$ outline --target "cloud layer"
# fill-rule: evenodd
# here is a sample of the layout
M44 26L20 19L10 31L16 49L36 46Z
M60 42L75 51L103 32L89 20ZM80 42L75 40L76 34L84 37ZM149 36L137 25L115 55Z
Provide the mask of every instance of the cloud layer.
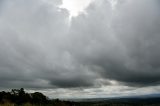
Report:
M160 57L160 29L159 31L160 25L160 2L157 0L143 0L139 1L131 0L119 0L113 9L110 2L106 0L94 0L86 9L86 14L81 13L77 17L73 17L71 21L69 21L69 13L66 9L62 9L58 7L62 2L58 0L16 0L3 0L0 4L0 86L3 88L14 88L19 87L44 89L61 88L83 88L87 89L92 88L100 88L103 86L123 85L131 87L146 86L146 87L150 86L159 85L160 79L160 62L158 58Z

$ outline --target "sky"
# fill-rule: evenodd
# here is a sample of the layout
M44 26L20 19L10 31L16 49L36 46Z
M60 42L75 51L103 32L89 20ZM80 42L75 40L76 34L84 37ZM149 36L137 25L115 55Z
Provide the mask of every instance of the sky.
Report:
M0 90L24 87L29 92L39 91L52 98L97 98L108 97L129 96L160 93L160 45L160 0L80 0L4 0L0 0Z

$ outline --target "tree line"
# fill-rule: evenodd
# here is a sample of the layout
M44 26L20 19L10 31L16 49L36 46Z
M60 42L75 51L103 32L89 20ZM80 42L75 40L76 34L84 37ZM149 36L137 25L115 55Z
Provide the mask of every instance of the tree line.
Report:
M62 101L58 99L49 99L48 97L41 93L40 92L28 93L24 91L24 88L20 88L22 89L13 89L9 92L3 91L0 92L0 104L11 103L15 104L16 105L22 105L27 103L37 105L47 105L62 106L74 106L74 103L72 102L66 101Z

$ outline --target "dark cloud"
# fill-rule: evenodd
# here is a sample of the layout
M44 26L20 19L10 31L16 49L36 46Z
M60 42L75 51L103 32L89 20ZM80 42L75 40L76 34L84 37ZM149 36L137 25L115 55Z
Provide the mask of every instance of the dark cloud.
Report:
M68 21L69 23L69 15L66 9L59 9L54 3L58 1L43 0L41 1L34 1L30 0L26 1L22 0L23 1L12 1L6 2L3 12L2 16L0 18L1 22L0 31L0 50L3 52L0 52L0 75L1 81L0 83L2 87L18 87L37 88L41 88L70 87L89 86L93 85L94 75L87 73L80 64L78 64L66 47L68 42L66 33L68 32L69 26Z
M118 1L116 7L113 9L109 1L105 0L96 0L85 10L86 14L81 13L79 16L72 18L71 23L69 23L69 14L68 10L57 8L62 2L58 0L20 0L11 1L13 0L6 0L1 8L3 8L0 12L0 86L8 88L11 87L42 88L93 88L99 86L112 85L111 81L116 81L117 86L123 84L130 86L144 86L159 85L160 77L160 62L157 57L160 57L160 35L159 37L160 31L160 12L159 14L160 6L158 0L143 0L139 1L131 0L124 0Z
M114 27L113 32L122 44L125 49L126 54L126 58L124 60L124 64L122 61L117 65L113 64L117 62L117 61L112 64L114 68L112 72L114 76L111 78L114 78L120 81L126 82L139 85L143 85L147 86L151 84L151 85L158 84L160 79L159 78L160 73L159 70L159 60L155 59L160 56L159 55L160 49L158 45L159 45L159 41L158 40L160 36L159 35L160 31L159 30L160 24L159 17L160 19L159 9L160 9L159 5L157 5L158 0L151 1L147 0L145 1L143 0L138 2L136 1L129 1L123 4L119 4L119 8L117 9L115 13L118 17L116 17L112 20L114 21L113 26ZM116 70L121 73L119 73L116 75L114 70ZM123 7L123 5L127 5L126 4L128 5ZM118 77L121 76L121 78ZM106 74L108 73L107 71Z
M64 88L68 88L72 87L70 88L75 87L92 87L94 82L92 79L92 82L89 78L89 81L86 77L85 80L83 77L77 78L63 78L63 80L61 76L58 80L52 80L51 84L52 84L56 86L62 88L60 87Z
M76 17L73 21L73 27L70 35L76 36L73 40L79 47L73 49L76 56L81 63L86 64L90 67L94 67L93 70L100 74L104 78L113 80L134 86L146 86L155 85L159 84L160 79L159 63L160 63L158 59L160 50L159 46L159 35L160 33L159 28L160 22L159 20L160 16L159 12L160 8L156 0L152 1L147 0L137 1L132 1L118 2L116 9L113 10L108 2L104 0L104 2L98 4L94 2L88 9L88 15L86 16L80 15L82 16ZM82 47L81 51L77 50Z

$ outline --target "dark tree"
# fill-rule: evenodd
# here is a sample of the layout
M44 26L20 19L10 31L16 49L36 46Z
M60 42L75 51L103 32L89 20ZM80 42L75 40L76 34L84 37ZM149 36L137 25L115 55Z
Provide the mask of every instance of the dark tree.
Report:
M37 104L41 103L39 104L43 104L47 103L47 97L41 93L37 92L31 94L32 100L33 103Z

